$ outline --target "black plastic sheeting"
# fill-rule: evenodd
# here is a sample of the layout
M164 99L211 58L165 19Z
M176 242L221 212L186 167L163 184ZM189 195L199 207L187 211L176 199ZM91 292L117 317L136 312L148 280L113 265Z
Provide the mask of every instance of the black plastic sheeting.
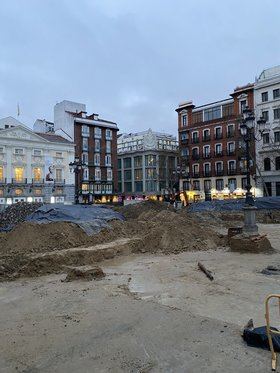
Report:
M256 347L268 350L270 349L265 325L261 327L256 328L252 329L247 329L246 327L243 332L243 338L247 345L252 347ZM275 334L271 333L274 350L277 352L280 352L280 336ZM272 330L278 331L278 329L271 327Z
M110 227L108 222L114 220L124 220L124 216L121 214L105 206L100 205L91 205L87 206L83 205L70 205L50 204L46 204L39 208L33 213L27 217L26 221L29 221L41 224L43 223L58 222L71 222L80 226L88 235L92 235L98 233L101 229Z
M192 212L215 211L239 211L243 208L245 203L245 199L233 199L229 200L216 200L201 202L193 203L188 209L188 211ZM261 197L255 199L255 206L259 209L271 210L280 209L280 197Z

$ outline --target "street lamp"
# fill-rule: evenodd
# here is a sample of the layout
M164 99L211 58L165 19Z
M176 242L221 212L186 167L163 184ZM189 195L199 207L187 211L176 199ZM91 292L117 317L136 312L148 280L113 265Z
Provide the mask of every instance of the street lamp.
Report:
M245 143L246 149L245 156L246 154L246 194L244 210L244 216L245 222L243 232L250 235L259 233L256 224L255 212L256 208L254 202L253 196L251 190L251 180L250 169L251 165L250 146L252 140L255 139L254 132L255 117L253 111L246 106L243 111L243 119L240 125L240 131ZM264 118L260 117L257 123L262 124L266 122Z
M69 162L70 172L75 173L75 204L78 204L79 202L79 193L78 176L79 174L82 170L85 165L85 163L81 162L78 156L75 156L74 162Z

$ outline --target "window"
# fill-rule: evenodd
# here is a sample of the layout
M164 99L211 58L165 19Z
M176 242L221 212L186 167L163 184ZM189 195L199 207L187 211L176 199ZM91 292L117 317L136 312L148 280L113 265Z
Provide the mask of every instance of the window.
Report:
M157 190L157 186L156 181L152 180L147 180L146 183L146 191L149 192L155 192Z
M204 176L210 176L211 170L211 168L210 163L205 163L204 166Z
M0 181L3 181L4 179L4 173L3 166L0 166Z
M135 168L140 167L142 167L142 156L137 156L135 157L134 158L134 166Z
M122 167L122 159L119 158L117 161L118 169L121 169Z
M200 112L193 112L192 116L192 120L193 124L195 124L203 121L203 111L198 111Z
M106 155L105 158L105 166L111 166L111 155Z
M99 166L100 164L100 154L99 153L95 153L94 156L94 164L95 166Z
M271 169L271 163L270 158L265 158L264 161L264 171L270 171Z
M222 191L224 188L224 183L223 179L216 179L216 187L217 191Z
M88 179L89 173L87 168L84 168L83 171L83 180L88 181ZM86 183L87 187L88 187L88 186Z
M182 141L187 140L188 139L187 132L185 131L181 133L180 136Z
M124 185L124 192L132 192L132 183L130 182L125 182Z
M210 130L209 129L205 129L203 132L203 141L207 141L210 140Z
M135 192L143 192L143 182L141 181L136 181L135 184Z
M56 169L55 172L55 176L56 174L55 180L58 182L62 182L62 169Z
M23 155L24 153L23 149L21 148L15 148L14 154L15 153L17 155Z
M112 138L112 130L108 129L106 129L106 140L111 140Z
M124 158L123 160L125 170L127 168L131 168L131 158Z
M276 170L280 170L280 156L279 156L275 158L275 168Z
M62 152L56 152L56 157L58 158L62 158Z
M246 108L247 104L247 100L241 100L240 103L240 113L243 113L243 110Z
M237 188L237 182L235 178L230 178L232 179L228 179L228 187L231 193Z
M199 177L199 165L198 164L194 164L193 167L193 177Z
M146 155L145 158L145 165L148 166L156 166L156 156L154 155Z
M269 114L268 110L264 110L263 112L262 110L262 115L265 121L269 121Z
M192 142L194 143L198 143L199 141L198 134L197 130L196 132L193 132L192 135Z
M274 134L274 142L280 142L280 131L275 131Z
M227 137L234 137L234 126L235 125L231 124L229 126L228 124L227 131Z
M23 182L23 178L24 170L22 167L15 167L14 171L15 179L16 182Z
M212 187L212 185L211 180L204 180L204 190L206 191L210 191Z
M112 169L108 168L107 171L107 180L110 181L111 181L113 176L112 171Z
M101 129L102 128L96 127L95 127L94 130L94 137L97 138L101 138L101 132L102 134Z
M99 139L95 139L95 152L100 152L100 140Z
M217 106L212 108L206 109L204 111L204 121L208 121L216 119L221 118L221 106Z
M227 144L228 150L228 155L234 155L235 151L235 143L233 142L231 142Z
M142 169L135 169L134 172L134 179L137 180L142 180L143 178L143 173Z
M83 138L83 144L82 149L85 151L89 150L88 149L88 138Z
M228 117L233 115L233 103L229 103L231 104L227 104L222 106L223 112L223 117Z
M273 92L273 99L275 99L280 98L280 89L278 88L279 89L274 89Z
M262 135L263 139L263 144L269 144L270 142L270 140L269 133L265 133Z
M222 137L222 128L220 127L216 127L215 130L215 138L217 139L221 139Z
M83 153L82 156L82 162L86 164L88 163L88 153Z
M276 190L276 196L280 196L280 182L276 182L275 184Z
M100 181L101 179L101 172L100 168L96 168L95 171L95 180Z
M193 189L197 191L201 190L200 189L200 181L198 180L194 180L193 183Z
M147 168L146 167L145 172L146 179L156 179L156 169L154 168Z
M124 180L126 181L130 181L132 178L132 171L130 170L125 170L124 173Z
M218 155L222 155L222 144L217 144L215 145L215 149L216 155L220 156Z
M272 196L272 183L270 182L265 182L264 195L265 196Z
M35 148L33 152L34 156L41 156L42 154L42 150L36 149Z
M280 108L277 108L273 110L274 116L274 120L276 120L280 119Z
M89 127L85 125L82 125L82 135L89 135Z
M182 115L182 126L187 126L187 115Z
M236 169L235 162L236 161L232 160L228 162L228 169L230 173L235 172Z
M41 168L37 167L36 166L33 170L33 175L34 181L40 181L42 177L42 172Z
M188 156L188 149L186 148L182 148L181 151L181 156L184 156L182 157L187 156Z
M106 153L111 153L111 141L110 140L108 141L107 139L106 144Z
M3 153L4 152L4 148L2 147L0 147L0 153Z
M206 145L208 146L204 146L203 149L203 154L205 158L211 157L210 156L210 145Z
M262 102L264 102L268 101L268 92L264 92L261 94L262 100Z

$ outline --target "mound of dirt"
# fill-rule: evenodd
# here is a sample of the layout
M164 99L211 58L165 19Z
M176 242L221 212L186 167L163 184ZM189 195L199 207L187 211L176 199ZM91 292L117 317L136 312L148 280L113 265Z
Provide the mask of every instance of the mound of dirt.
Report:
M115 209L124 215L126 219L140 219L142 214L159 212L163 210L167 210L169 206L165 204L157 201L145 201L140 203L123 206L117 208Z
M9 206L3 211L0 214L0 230L10 230L14 226L20 222L21 222L25 221L26 217L27 217L37 210L43 204L37 202L31 203L23 202L19 202Z

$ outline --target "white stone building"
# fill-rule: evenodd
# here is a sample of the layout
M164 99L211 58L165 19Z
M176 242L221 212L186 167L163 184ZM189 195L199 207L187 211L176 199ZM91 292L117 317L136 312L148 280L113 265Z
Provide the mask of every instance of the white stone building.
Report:
M119 136L117 145L118 149L118 191L126 196L132 196L136 197L145 196L158 196L171 193L178 183L177 165L178 159L178 142L175 136L156 132L149 130L137 133L127 134L123 134Z
M70 172L69 165L74 159L74 143L70 142L62 137L55 134L40 134L32 131L14 118L8 117L0 120L0 206L7 205L20 201L40 201L50 203L73 203L74 199L74 175Z
M262 114L266 120L266 125L257 126L255 136L256 134L256 164L257 168L256 172L257 178L257 187L261 190L264 195L276 196L280 196L280 66L275 67L264 70L256 80L255 85L254 94L255 114L257 118Z

